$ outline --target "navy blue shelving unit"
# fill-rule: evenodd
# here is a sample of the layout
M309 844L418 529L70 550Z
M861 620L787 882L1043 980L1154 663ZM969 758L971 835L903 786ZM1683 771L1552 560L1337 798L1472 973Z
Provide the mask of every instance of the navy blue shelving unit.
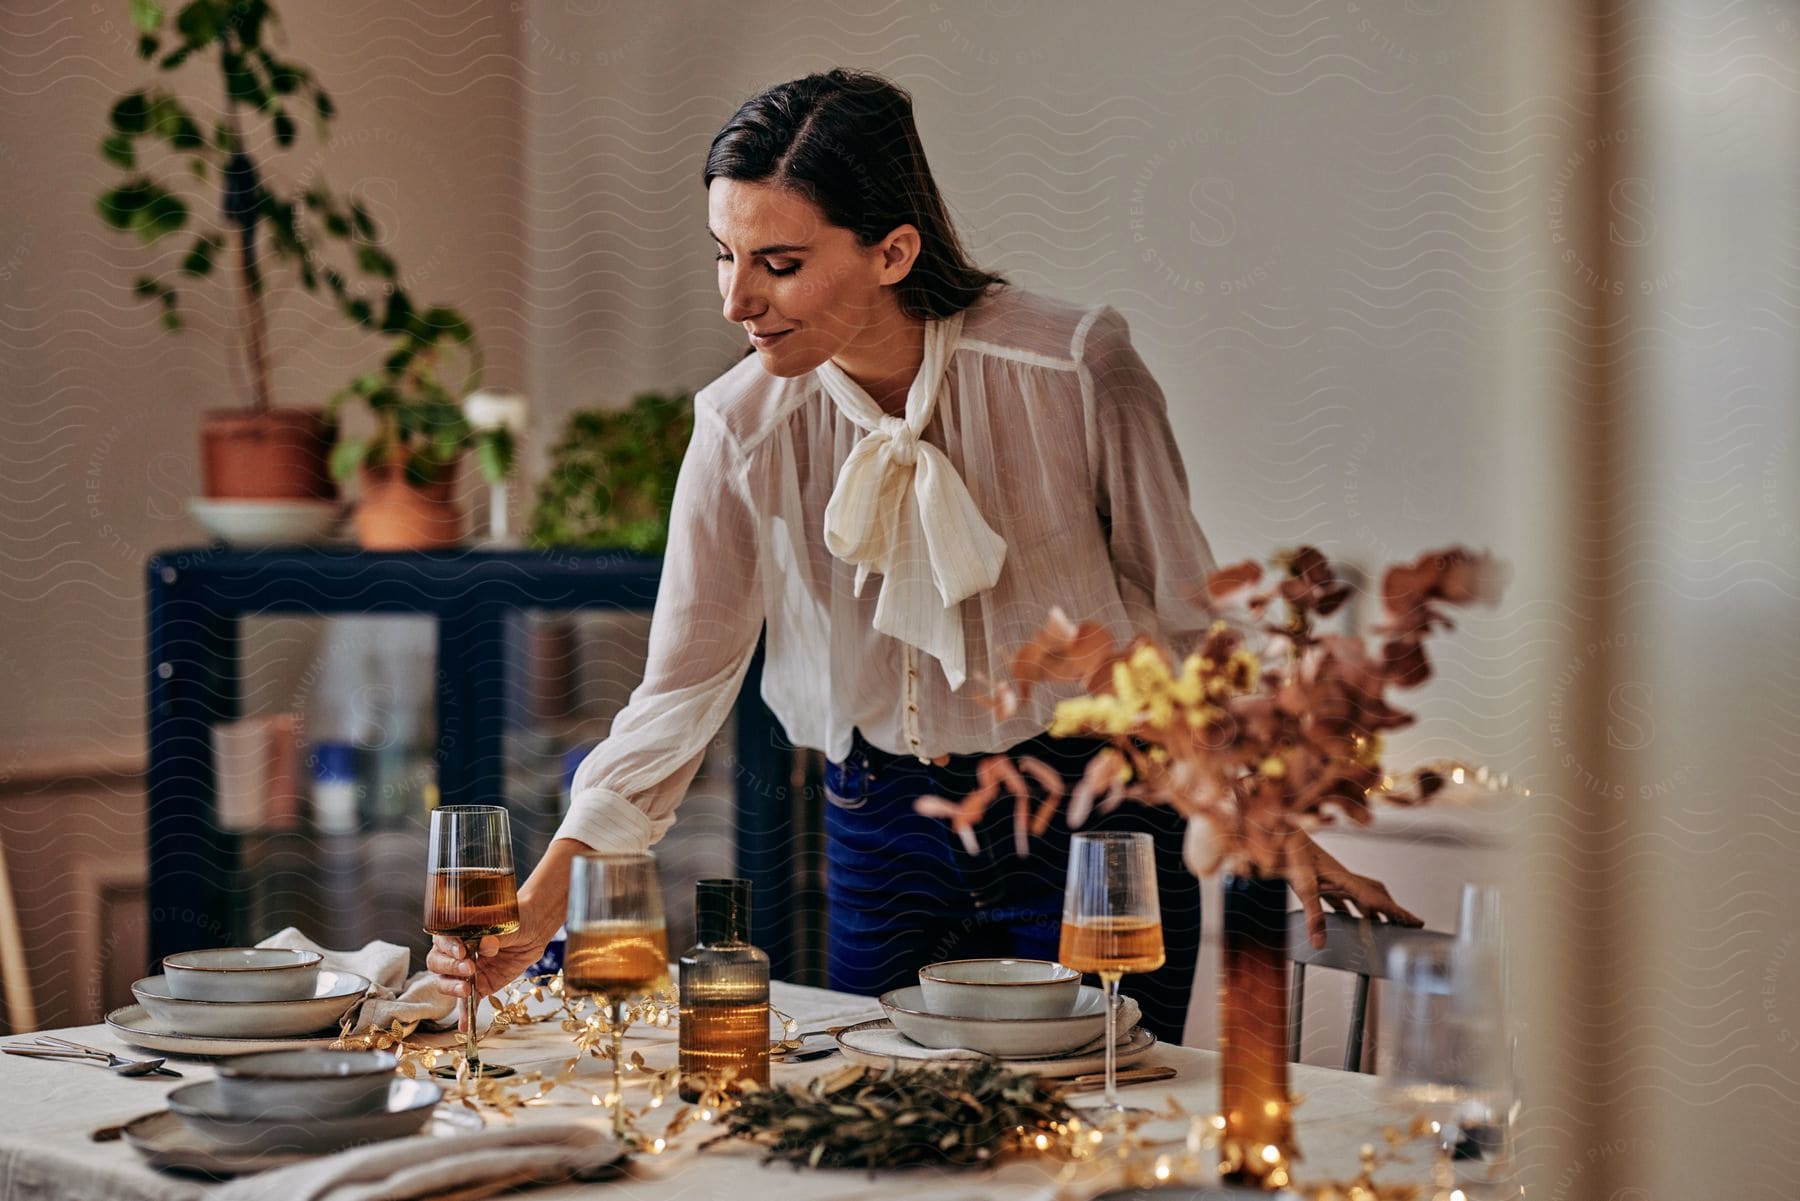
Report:
M216 827L211 726L240 716L240 620L255 615L411 614L432 616L437 623L436 758L442 803L486 803L502 794L509 630L529 610L652 609L660 576L660 558L621 553L482 551L375 553L350 548L301 547L248 550L206 547L158 553L147 562L149 722L148 785L150 943L152 962L180 950L219 944L232 935L231 890L242 836ZM798 969L804 905L795 894L795 752L759 695L760 652L738 701L735 794L738 871L755 885L758 943L769 951L776 974L792 976Z

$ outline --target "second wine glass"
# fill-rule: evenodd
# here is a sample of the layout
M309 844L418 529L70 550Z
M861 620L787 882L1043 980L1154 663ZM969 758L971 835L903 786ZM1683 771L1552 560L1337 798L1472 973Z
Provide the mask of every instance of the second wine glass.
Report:
M436 807L429 818L428 878L423 925L428 934L460 940L474 961L482 938L517 932L520 922L509 823L506 810L499 806L453 806ZM511 1075L512 1067L482 1062L477 1052L476 1019L480 998L473 976L464 1004L465 1060L472 1075L494 1077ZM435 1074L446 1078L458 1075L455 1064L436 1069Z
M1105 986L1107 1011L1104 1111L1125 1112L1116 1093L1117 1014L1119 982L1125 973L1153 971L1165 962L1153 843L1149 834L1134 832L1077 833L1071 841L1059 953L1060 963L1079 971L1097 974Z
M576 857L571 868L563 983L571 994L596 996L607 1007L611 1034L612 1096L613 1134L623 1142L628 1140L623 1099L622 1037L629 1020L628 1005L633 998L668 988L669 957L662 896L653 855L643 854L586 854Z

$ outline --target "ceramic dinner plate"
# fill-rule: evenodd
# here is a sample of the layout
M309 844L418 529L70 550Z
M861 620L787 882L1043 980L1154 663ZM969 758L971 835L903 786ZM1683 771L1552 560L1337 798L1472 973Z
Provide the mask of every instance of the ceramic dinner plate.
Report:
M221 1178L278 1168L305 1161L311 1155L294 1151L243 1151L211 1139L176 1113L165 1109L137 1118L123 1127L121 1136L155 1168ZM461 1107L443 1106L428 1111L424 1133L452 1135L482 1128L481 1116ZM375 1141L375 1136L358 1133L352 1141Z
M349 1146L405 1137L422 1129L443 1093L441 1086L429 1080L398 1078L390 1081L384 1105L371 1112L308 1115L305 1119L233 1116L219 1094L216 1081L199 1082L173 1090L167 1098L169 1107L200 1140L214 1147L242 1154L326 1154Z
M888 1020L911 1040L926 1047L945 1049L963 1048L1005 1058L1066 1054L1104 1037L1106 1026L1106 999L1100 988L1081 986L1072 1013L1059 1017L998 1019L961 1017L929 1012L922 988L915 985L892 990L879 999ZM1121 1007L1122 1028L1129 1029L1137 1020L1136 1004L1127 1000Z
M327 1047L339 1037L336 1030L308 1036L295 1037L239 1038L206 1037L180 1033L158 1022L148 1014L142 1005L132 1004L106 1014L106 1025L122 1040L133 1047L168 1054L203 1058L234 1056L278 1050Z
M340 971L320 970L312 996L298 1000L278 1001L203 1001L174 998L165 976L152 976L137 981L132 987L133 994L159 1026L185 1034L213 1038L272 1038L301 1036L335 1028L344 1014L367 994L371 982L364 976Z
M945 1051L922 1047L899 1032L888 1019L877 1019L848 1027L835 1037L839 1048L847 1061L854 1064L881 1067L891 1066L897 1060L911 1064L944 1064L994 1058L1003 1065L1017 1071L1058 1078L1104 1071L1104 1049L1038 1058L987 1057L972 1051ZM1157 1043L1154 1033L1140 1026L1132 1030L1127 1040L1118 1045L1116 1062L1121 1066L1141 1060Z

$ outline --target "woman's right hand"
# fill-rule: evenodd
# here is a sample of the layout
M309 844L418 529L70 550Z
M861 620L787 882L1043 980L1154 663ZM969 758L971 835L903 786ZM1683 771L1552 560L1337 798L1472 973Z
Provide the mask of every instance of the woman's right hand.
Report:
M520 931L504 936L486 936L479 942L478 958L472 959L462 940L434 935L433 948L426 958L426 967L437 977L438 990L459 997L469 997L472 983L480 996L490 996L517 978L542 956L549 940L524 932L529 928L522 922Z
M562 925L566 909L569 865L575 855L590 849L570 839L556 839L518 893L521 927L511 935L483 937L478 946L478 958L471 958L461 940L434 936L434 945L426 960L426 968L437 976L438 990L459 997L470 996L472 983L480 996L490 996L513 981L542 956L546 946Z

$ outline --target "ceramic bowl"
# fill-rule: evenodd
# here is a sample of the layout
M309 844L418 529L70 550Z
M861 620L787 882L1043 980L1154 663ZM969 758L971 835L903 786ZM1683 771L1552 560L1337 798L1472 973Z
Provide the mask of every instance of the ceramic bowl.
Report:
M315 543L325 539L339 519L341 506L333 501L221 500L193 498L189 502L189 514L208 533L231 545L248 546Z
M925 1003L922 987L912 986L886 993L879 999L886 1016L903 1035L922 1046L938 1049L962 1048L1006 1058L1026 1058L1062 1054L1104 1037L1106 1025L1105 996L1097 987L1081 986L1073 1012L1061 1017L998 1019L969 1018L944 1015L931 1010Z
M306 1119L368 1113L384 1106L397 1063L395 1054L385 1051L292 1050L244 1056L219 1064L216 1069L217 1097L221 1111L233 1117Z
M221 948L183 952L164 957L162 964L170 995L182 1000L228 1002L297 1000L314 995L323 955L319 952L274 948Z
M1066 1017L1074 1010L1080 987L1081 973L1052 961L993 958L946 961L929 965L918 972L926 1008L935 1015L985 1019L1020 1019Z
M182 1034L218 1038L273 1038L313 1033L334 1026L367 992L371 983L365 976L321 969L311 997L284 1001L198 1001L175 998L168 988L166 977L154 976L137 981L132 987L134 996L153 1020L166 1028Z
M167 1106L193 1134L214 1149L238 1153L285 1154L322 1154L357 1145L412 1135L424 1126L442 1095L442 1088L429 1080L388 1078L385 1092L374 1111L360 1114L313 1117L304 1120L276 1117L237 1117L220 1100L217 1080L186 1085L168 1093Z

